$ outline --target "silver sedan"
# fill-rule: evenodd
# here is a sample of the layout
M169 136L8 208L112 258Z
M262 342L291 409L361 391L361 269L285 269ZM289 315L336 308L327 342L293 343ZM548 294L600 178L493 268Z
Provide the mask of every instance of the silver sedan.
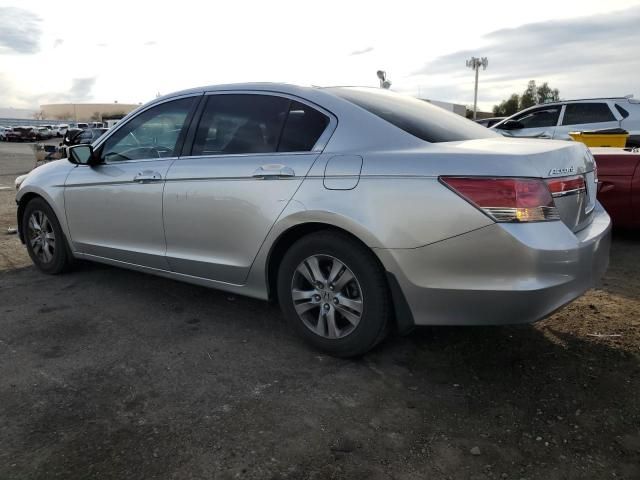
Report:
M422 101L380 89L342 87L307 88L278 84L244 84L200 88L172 94L140 107L92 145L72 146L68 159L52 162L29 173L17 192L19 232L35 265L45 273L56 274L68 269L74 258L96 261L263 299L277 299L292 328L315 347L337 356L359 356L380 342L391 328L404 333L416 325L468 325L536 322L582 294L602 275L608 265L610 218L596 200L596 167L590 152L580 143L505 138L470 121Z

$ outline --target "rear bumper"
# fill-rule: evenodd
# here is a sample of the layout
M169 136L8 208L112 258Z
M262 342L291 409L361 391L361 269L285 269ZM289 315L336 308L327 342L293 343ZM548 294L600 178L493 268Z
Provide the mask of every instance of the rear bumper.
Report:
M597 203L591 225L574 234L561 222L521 224L495 224L440 242L416 249L377 249L376 252L389 273L395 277L413 318L401 320L405 324L411 322L417 325L491 325L529 323L542 319L582 294L599 280L607 269L609 258L611 222L605 210Z

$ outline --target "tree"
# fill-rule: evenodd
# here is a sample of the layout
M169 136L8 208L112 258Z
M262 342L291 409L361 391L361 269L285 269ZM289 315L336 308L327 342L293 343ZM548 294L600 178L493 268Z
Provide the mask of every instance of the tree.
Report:
M555 102L560 100L559 94L559 90L550 88L547 82L544 82L537 90L537 103L542 104L550 102Z
M473 107L467 105L465 108L465 118L469 119L473 119Z
M537 104L537 89L536 84L534 80L530 80L526 89L520 98L520 102L519 109L522 110L528 108Z
M520 96L514 93L508 100L503 100L500 104L493 106L493 111L496 116L509 116L520 110L539 104L558 101L560 100L559 90L550 88L546 81L538 88L534 80L530 80L524 93Z
M41 120L44 119L44 111L41 110L34 112L32 116L34 117L33 118L37 120Z
M493 106L493 112L495 116L510 116L516 113L519 109L520 102L520 98L518 94L514 93L509 99L503 101L498 105Z

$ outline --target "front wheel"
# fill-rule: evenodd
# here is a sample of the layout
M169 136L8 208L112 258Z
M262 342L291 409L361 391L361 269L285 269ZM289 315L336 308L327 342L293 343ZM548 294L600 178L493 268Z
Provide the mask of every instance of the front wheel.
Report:
M339 232L324 231L301 238L286 253L280 265L278 276L278 297L285 316L296 332L313 346L329 354L341 357L352 357L364 354L384 338L387 331L390 303L388 290L383 269L372 252L356 240Z
M71 264L71 258L62 229L55 214L49 205L41 198L30 200L25 209L22 219L23 236L30 257L37 268L48 274L58 274L68 269Z

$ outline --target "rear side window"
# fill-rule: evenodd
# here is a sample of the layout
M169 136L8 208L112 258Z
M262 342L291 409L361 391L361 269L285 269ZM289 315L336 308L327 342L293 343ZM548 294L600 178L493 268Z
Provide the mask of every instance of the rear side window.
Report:
M383 89L339 87L334 87L327 89L336 95L368 111L410 134L430 143L457 141L486 138L500 137L501 135L458 115L431 104L425 101L391 92Z
M514 119L520 122L523 126L523 128L540 128L556 126L557 124L561 108L560 106L555 106L553 107L549 107L537 109L529 111Z
M299 152L312 150L314 146L326 128L329 122L329 118L316 110L308 106L292 100L277 151L282 152Z
M219 94L209 96L200 121L191 155L218 155L310 151L316 143L330 121L325 115L301 103L277 96L257 94Z
M622 117L624 119L625 119L629 116L629 112L618 104L615 104L615 107Z
M236 94L220 94L209 96L199 124L196 137L192 151L192 155L239 154L276 152L280 136L289 108L290 101L284 98L266 95Z
M572 125L594 123L608 122L616 120L612 112L606 103L574 103L565 105L566 106L562 125Z

